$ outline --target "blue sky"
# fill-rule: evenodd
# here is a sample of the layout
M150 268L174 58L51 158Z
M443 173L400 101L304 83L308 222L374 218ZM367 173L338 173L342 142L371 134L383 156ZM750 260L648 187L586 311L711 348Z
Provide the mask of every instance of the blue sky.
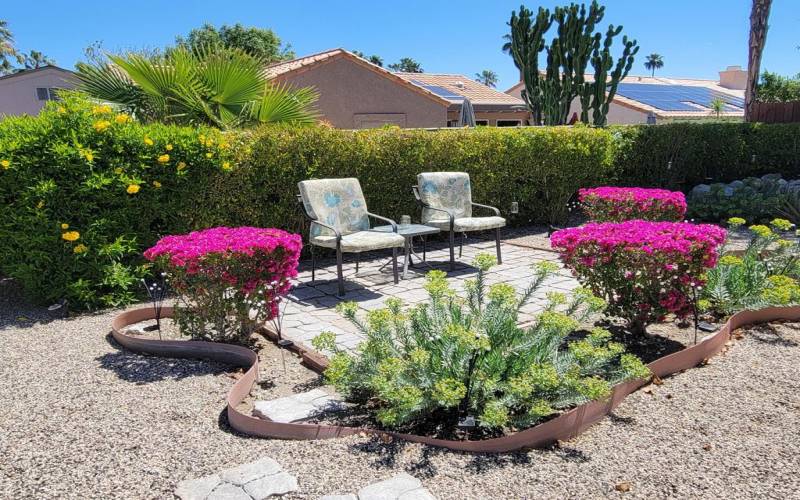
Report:
M135 2L84 0L72 2L40 0L34 4L20 0L5 0L0 17L8 21L21 50L42 50L60 65L71 69L83 56L83 48L98 39L107 50L162 46L174 42L174 37L206 22L217 24L240 22L244 24L271 28L300 55L337 47L378 54L389 64L405 56L414 57L427 72L460 73L470 76L483 69L491 69L500 75L499 88L504 89L516 83L517 73L510 58L499 50L510 12L519 7L520 1L464 0L439 0L369 1L342 0L242 1L139 0ZM625 33L639 41L641 50L631 74L646 74L643 55L658 51L664 57L665 67L656 75L683 77L716 78L718 71L728 65L746 66L750 0L605 0L606 14L603 24L623 24ZM774 0L769 33L762 68L788 75L800 73L800 0ZM551 6L570 2L546 0L540 5ZM529 8L535 9L540 3L525 2Z

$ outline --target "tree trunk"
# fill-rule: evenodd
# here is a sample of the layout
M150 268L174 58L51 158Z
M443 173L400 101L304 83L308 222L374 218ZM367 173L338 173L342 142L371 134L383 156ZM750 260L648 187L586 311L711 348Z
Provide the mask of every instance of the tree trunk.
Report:
M768 19L771 6L772 0L753 0L750 21L749 51L748 68L748 77L745 95L745 121L751 121L754 109L755 94L760 72L760 67L762 54L766 39L768 27Z

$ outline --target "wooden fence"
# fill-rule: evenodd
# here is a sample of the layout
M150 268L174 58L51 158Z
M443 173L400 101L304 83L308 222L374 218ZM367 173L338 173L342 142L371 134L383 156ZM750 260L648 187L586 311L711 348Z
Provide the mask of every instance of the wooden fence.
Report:
M794 101L790 102L755 102L753 106L753 116L751 121L755 122L772 123L791 123L800 122L800 101Z

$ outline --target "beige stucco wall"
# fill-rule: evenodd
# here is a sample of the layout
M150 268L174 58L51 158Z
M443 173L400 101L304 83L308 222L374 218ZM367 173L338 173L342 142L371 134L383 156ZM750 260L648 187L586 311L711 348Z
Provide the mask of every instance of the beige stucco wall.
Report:
M62 88L71 89L76 85L69 73L53 68L44 68L39 70L0 79L0 115L20 115L24 114L35 115L42 109L47 101L40 101L37 97L36 87L49 88Z
M393 124L410 128L445 127L447 123L447 106L439 103L349 59L341 57L298 72L282 75L276 79L298 87L312 86L316 88L320 95L317 106L323 118L335 127L348 129L377 127L386 124Z

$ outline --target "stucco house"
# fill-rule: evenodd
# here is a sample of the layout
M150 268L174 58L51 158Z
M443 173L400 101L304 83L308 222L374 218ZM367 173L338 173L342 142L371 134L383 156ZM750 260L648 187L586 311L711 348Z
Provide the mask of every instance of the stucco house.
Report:
M730 66L719 73L719 80L674 78L642 76L628 76L620 82L615 96L609 107L608 124L635 124L660 123L673 120L699 119L716 116L709 104L716 98L722 99L725 105L720 117L736 119L744 117L744 92L748 73L739 66ZM524 86L522 81L505 92L515 97L520 97ZM580 114L580 104L577 100L571 105L570 116L574 113Z
M320 94L317 107L323 119L336 128L351 129L373 128L388 125L413 128L436 128L454 125L464 98L470 98L475 111L477 123L488 125L510 125L525 124L528 115L521 100L472 81L461 75L421 74L394 73L367 61L341 48L337 48L288 61L272 64L266 68L266 74L276 82L298 87L314 87Z
M35 115L43 108L47 101L56 99L56 91L60 89L73 89L77 84L73 72L54 66L46 66L36 69L26 70L0 77L0 117L4 116L28 114Z

